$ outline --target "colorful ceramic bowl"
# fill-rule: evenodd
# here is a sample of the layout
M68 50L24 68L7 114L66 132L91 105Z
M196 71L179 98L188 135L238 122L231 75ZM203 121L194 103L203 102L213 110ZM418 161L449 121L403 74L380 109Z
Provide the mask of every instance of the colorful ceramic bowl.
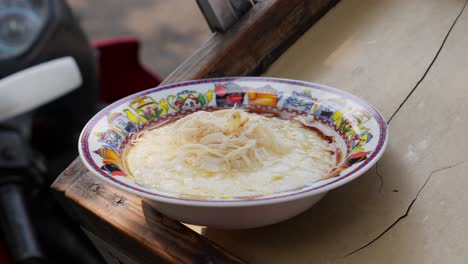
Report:
M128 192L142 197L159 211L182 222L219 228L249 228L271 224L287 219L304 211L321 199L328 191L344 184L361 175L377 162L384 150L388 139L386 123L376 109L363 100L340 90L312 83L283 79L267 78L233 77L192 81L159 87L140 92L122 99L108 106L91 119L83 130L79 140L79 151L81 159L90 171L110 184ZM200 110L227 108L235 106L242 108L255 108L288 113L295 115L313 115L316 121L322 123L341 145L343 159L334 177L305 185L295 189L271 194L252 197L193 197L182 194L169 193L139 185L123 168L122 153L131 135L152 125Z

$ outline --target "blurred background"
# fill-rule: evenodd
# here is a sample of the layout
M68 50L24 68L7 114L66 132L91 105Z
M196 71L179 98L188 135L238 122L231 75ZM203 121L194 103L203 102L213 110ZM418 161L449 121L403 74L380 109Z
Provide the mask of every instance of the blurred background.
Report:
M102 260L80 228L76 220L68 216L52 194L49 187L56 178L77 156L77 143L79 134L86 122L102 107L126 95L155 86L169 74L207 40L211 34L195 0L0 0L0 82L1 102L0 121L0 263L102 264ZM140 60L155 76L135 62L135 41L121 37L137 38L140 42ZM62 2L67 1L89 40L87 40ZM93 48L87 42L114 38L113 42L101 42ZM18 91L11 98L11 89Z
M90 40L120 36L131 36L139 38L142 43L141 58L143 63L154 72L163 78L169 74L209 38L211 33L197 5L194 0L80 0L67 0L72 9L79 19L82 27Z

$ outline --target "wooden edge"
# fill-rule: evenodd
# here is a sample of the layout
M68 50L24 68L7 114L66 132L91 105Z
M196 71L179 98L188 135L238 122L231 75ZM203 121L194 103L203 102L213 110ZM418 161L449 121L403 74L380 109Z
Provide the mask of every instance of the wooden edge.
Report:
M76 214L73 210L73 206L71 206L70 201L65 197L65 193L68 188L77 180L84 174L88 172L84 165L79 157L77 157L55 180L52 184L51 188L53 192L53 195L68 215L74 220Z
M171 263L245 263L244 261L232 255L223 249L179 222L166 217L155 210L138 197L119 190L105 183L90 173L85 173L66 190L65 195L70 201L75 213L83 227L110 244L116 249L138 263L166 262Z
M84 166L79 157L77 157L56 179L52 184L51 187L54 190L58 192L65 192L67 188L73 184L80 176L84 174L88 171Z
M186 80L216 77L254 75L260 75L291 45L313 24L324 14L338 2L338 0L290 0L286 1L276 0L260 0L254 6L240 21L224 34L217 33L189 58L183 63L165 80L164 84Z
M52 191L68 214L72 216L73 220L78 222L87 230L117 250L123 255L129 257L137 263L245 263L244 261L232 255L221 247L195 232L186 226L161 214L145 203L137 196L123 192L107 184L88 172L78 157L64 170L52 185Z

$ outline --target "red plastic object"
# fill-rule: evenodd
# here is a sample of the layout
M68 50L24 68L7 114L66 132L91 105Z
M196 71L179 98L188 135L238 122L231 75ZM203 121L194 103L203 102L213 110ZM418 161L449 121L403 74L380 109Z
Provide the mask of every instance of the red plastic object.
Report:
M105 39L93 41L92 45L98 50L99 80L100 87L99 96L102 101L110 103L115 101L130 94L157 86L162 81L159 77L144 67L139 61L139 50L140 44L139 39L128 37Z
M0 241L0 264L8 264L12 263L12 262L5 248L4 243L3 245Z

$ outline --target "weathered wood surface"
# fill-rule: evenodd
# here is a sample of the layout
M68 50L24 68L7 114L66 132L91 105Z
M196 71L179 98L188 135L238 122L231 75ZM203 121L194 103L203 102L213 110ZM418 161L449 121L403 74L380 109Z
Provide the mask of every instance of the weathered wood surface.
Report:
M241 259L233 256L182 224L166 217L157 212L151 207L142 201L137 196L131 195L105 184L94 176L87 172L77 179L66 191L67 198L74 202L74 212L80 216L80 222L87 230L113 246L119 252L137 263L165 262L174 263L243 263Z
M85 229L83 229L84 232L93 243L95 245L105 262L111 264L139 264L133 260L121 251L117 249L113 246L97 236L90 232ZM152 263L157 263L155 262L159 260L153 260Z
M58 178L52 186L62 204L84 227L93 239L108 260L114 258L123 263L148 263L152 261L179 263L205 262L220 263L239 263L244 261L227 252L183 225L161 215L151 209L136 196L123 193L89 174L78 158ZM199 78L254 74L261 72L288 47L322 15L338 1L336 0L294 0L290 1L270 0L260 0L240 22L224 35L216 34L198 51L165 80L163 84Z
M466 234L468 230L466 204L468 200L466 172L468 165L466 132L468 128L468 79L466 74L468 70L468 10L464 9L467 1L407 0L377 1L350 0L341 2L293 45L270 69L265 75L308 80L342 88L367 99L381 111L390 123L390 137L387 151L376 167L353 182L331 192L315 207L303 214L283 223L259 229L237 231L203 230L204 235L251 263L466 263L468 256Z
M270 64L314 23L339 0L258 0L254 6L242 19L239 23L230 28L228 32L221 34L217 33L192 56L188 59L168 77L171 82L212 77L257 75L263 72Z

